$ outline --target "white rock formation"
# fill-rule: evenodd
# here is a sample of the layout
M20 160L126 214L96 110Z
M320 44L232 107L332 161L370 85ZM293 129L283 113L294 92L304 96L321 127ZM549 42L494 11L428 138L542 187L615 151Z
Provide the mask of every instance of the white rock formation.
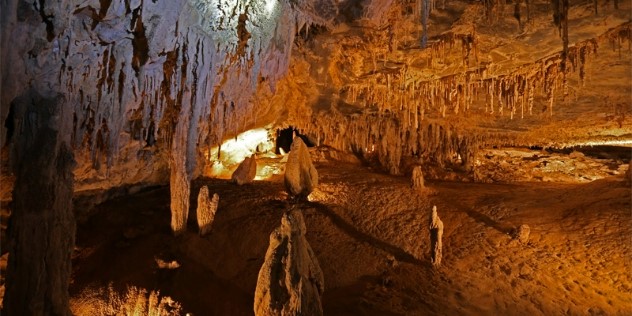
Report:
M190 181L201 169L205 150L242 131L246 126L261 125L274 120L280 109L250 100L255 91L273 91L278 80L286 73L295 35L306 24L330 25L330 10L318 10L306 1L220 1L201 0L137 1L119 0L103 1L64 0L28 2L21 0L2 1L0 12L0 36L3 40L0 51L2 87L0 121L4 122L9 115L9 104L29 87L45 95L60 95L60 105L65 116L72 118L69 133L78 165L75 172L77 189L103 189L137 183L163 183L170 179L171 188L172 228L176 234L181 233L187 219ZM325 0L328 9L336 6L333 1ZM9 141L3 132L0 146Z
M214 193L212 199L209 199L209 191L207 186L203 186L200 190L198 195L197 216L197 221L199 229L199 234L202 236L206 235L211 230L215 215L218 207L219 197L217 193Z
M285 187L290 196L307 197L318 185L318 173L311 160L309 150L300 137L294 137L294 138L287 161L285 171Z
M269 247L266 253L264 262L259 272L255 294L254 311L256 316L281 315L323 315L321 299L324 289L324 278L316 257L305 237L306 228L303 217L300 211L294 210L287 213L282 217L281 225L271 233Z
M241 185L253 182L256 175L257 167L256 158L254 153L250 157L246 157L240 164L234 172L231 177L231 181L239 185Z
M432 213L430 221L430 225L431 253L431 263L436 267L440 266L441 262L442 254L442 238L444 226L438 215L436 206L433 206Z

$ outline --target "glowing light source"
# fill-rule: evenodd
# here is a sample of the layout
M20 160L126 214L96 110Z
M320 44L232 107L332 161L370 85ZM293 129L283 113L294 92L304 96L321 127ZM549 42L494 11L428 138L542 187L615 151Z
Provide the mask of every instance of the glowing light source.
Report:
M212 160L219 159L226 166L239 163L257 151L257 147L259 147L259 151L265 152L270 150L274 145L266 129L261 128L247 131L233 138L226 141L219 147L215 147L211 149L211 154L209 158Z
M207 171L208 176L220 178L229 178L237 167L245 158L250 156L255 153L262 153L271 152L274 148L274 142L268 130L262 128L247 131L235 137L224 142L221 146L215 147L210 150L208 158L212 163L210 167ZM279 172L271 167L263 165L258 161L258 168L255 180L261 180L266 179Z

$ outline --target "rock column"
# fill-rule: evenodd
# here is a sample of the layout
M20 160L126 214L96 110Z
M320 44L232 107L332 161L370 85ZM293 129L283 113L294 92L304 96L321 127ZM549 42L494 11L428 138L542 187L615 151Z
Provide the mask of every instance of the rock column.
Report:
M12 214L9 221L9 255L6 279L6 294L4 298L4 312L8 315L70 315L68 286L71 274L71 256L74 245L76 226L72 209L74 159L71 150L63 138L69 135L65 122L67 114L61 112L63 100L60 96L45 97L32 90L14 100L12 106L14 111L14 129L11 141L11 162L16 178L13 194Z

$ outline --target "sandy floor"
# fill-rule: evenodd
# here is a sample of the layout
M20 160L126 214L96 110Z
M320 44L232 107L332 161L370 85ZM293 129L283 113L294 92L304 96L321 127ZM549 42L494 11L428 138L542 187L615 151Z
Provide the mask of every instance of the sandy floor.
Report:
M318 258L325 277L324 311L326 315L426 315L430 314L463 315L557 315L561 314L632 315L632 214L630 190L618 176L583 184L524 183L507 185L446 182L428 182L428 192L421 194L410 189L408 179L381 174L357 165L320 162L321 187L311 197L311 202L301 203L308 229L307 237ZM225 180L211 179L196 181L194 196L202 183L220 195L220 203L212 233L204 238L198 236L192 211L188 233L178 238L171 237L169 227L168 188L160 188L102 204L88 221L79 224L71 293L75 298L89 287L105 287L110 282L120 291L130 284L150 290L156 289L182 303L184 310L197 315L251 315L257 275L268 244L269 234L279 223L284 209L288 207L281 176L238 188ZM428 220L434 203L445 226L443 264L438 270L430 267ZM522 224L531 226L531 241L525 246L510 237L511 230ZM157 269L155 258L179 261L181 267L174 270Z

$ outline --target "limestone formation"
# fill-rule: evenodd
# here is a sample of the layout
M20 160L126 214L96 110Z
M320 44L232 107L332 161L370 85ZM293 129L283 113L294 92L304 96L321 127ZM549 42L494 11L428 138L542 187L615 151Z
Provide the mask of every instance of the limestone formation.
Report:
M440 266L441 262L442 254L442 240L443 230L444 226L438 215L436 206L433 206L432 213L430 221L430 226L431 252L431 263L436 267Z
M264 262L259 273L255 294L254 311L256 316L273 315L323 315L321 300L324 289L324 278L316 257L305 237L306 228L301 211L293 210L282 216L281 225L271 233L269 247L266 253Z
M241 185L253 182L256 175L257 166L255 154L253 154L249 157L245 158L242 162L234 172L231 177L231 179L235 184Z
M74 247L76 226L72 209L74 160L71 148L67 145L68 117L60 106L62 99L59 95L43 96L35 91L30 91L13 102L15 131L12 142L11 161L16 178L13 194L12 214L9 220L9 253L6 277L6 291L3 314L12 315L70 315L68 286L71 275L71 255Z
M523 244L527 244L529 239L530 233L530 228L528 225L524 224L520 225L516 231L515 236L514 236L519 242Z
M274 90L276 84L289 68L291 50L295 35L305 25L331 24L318 11L305 4L296 5L287 1L250 1L248 5L235 1L222 2L221 7L213 5L207 0L143 1L85 1L71 0L26 2L22 0L3 0L0 10L1 68L0 121L4 123L10 115L8 104L31 88L43 94L50 92L64 96L60 106L71 120L70 127L65 133L79 165L75 173L77 186L103 189L139 183L164 183L169 177L171 186L172 228L175 234L183 233L187 218L190 181L206 161L204 154L208 147L218 144L249 126L262 126L276 114L267 103L250 102L256 92ZM8 144L10 133L0 132L0 145Z
M190 190L190 180L189 176L184 169L184 162L178 161L172 158L172 162L170 174L170 192L171 198L170 202L171 216L171 228L174 235L178 236L186 231L186 226L188 218Z
M411 180L413 189L422 190L425 188L424 184L424 180L422 171L421 166L416 166L413 170Z
M197 216L197 220L199 229L199 233L202 237L210 232L217 208L218 207L219 197L217 193L213 194L212 199L209 199L209 191L207 186L203 186L200 190L198 197Z
M294 137L286 165L285 174L285 187L290 196L307 197L318 185L318 173L312 162L309 151L307 147L300 137Z

